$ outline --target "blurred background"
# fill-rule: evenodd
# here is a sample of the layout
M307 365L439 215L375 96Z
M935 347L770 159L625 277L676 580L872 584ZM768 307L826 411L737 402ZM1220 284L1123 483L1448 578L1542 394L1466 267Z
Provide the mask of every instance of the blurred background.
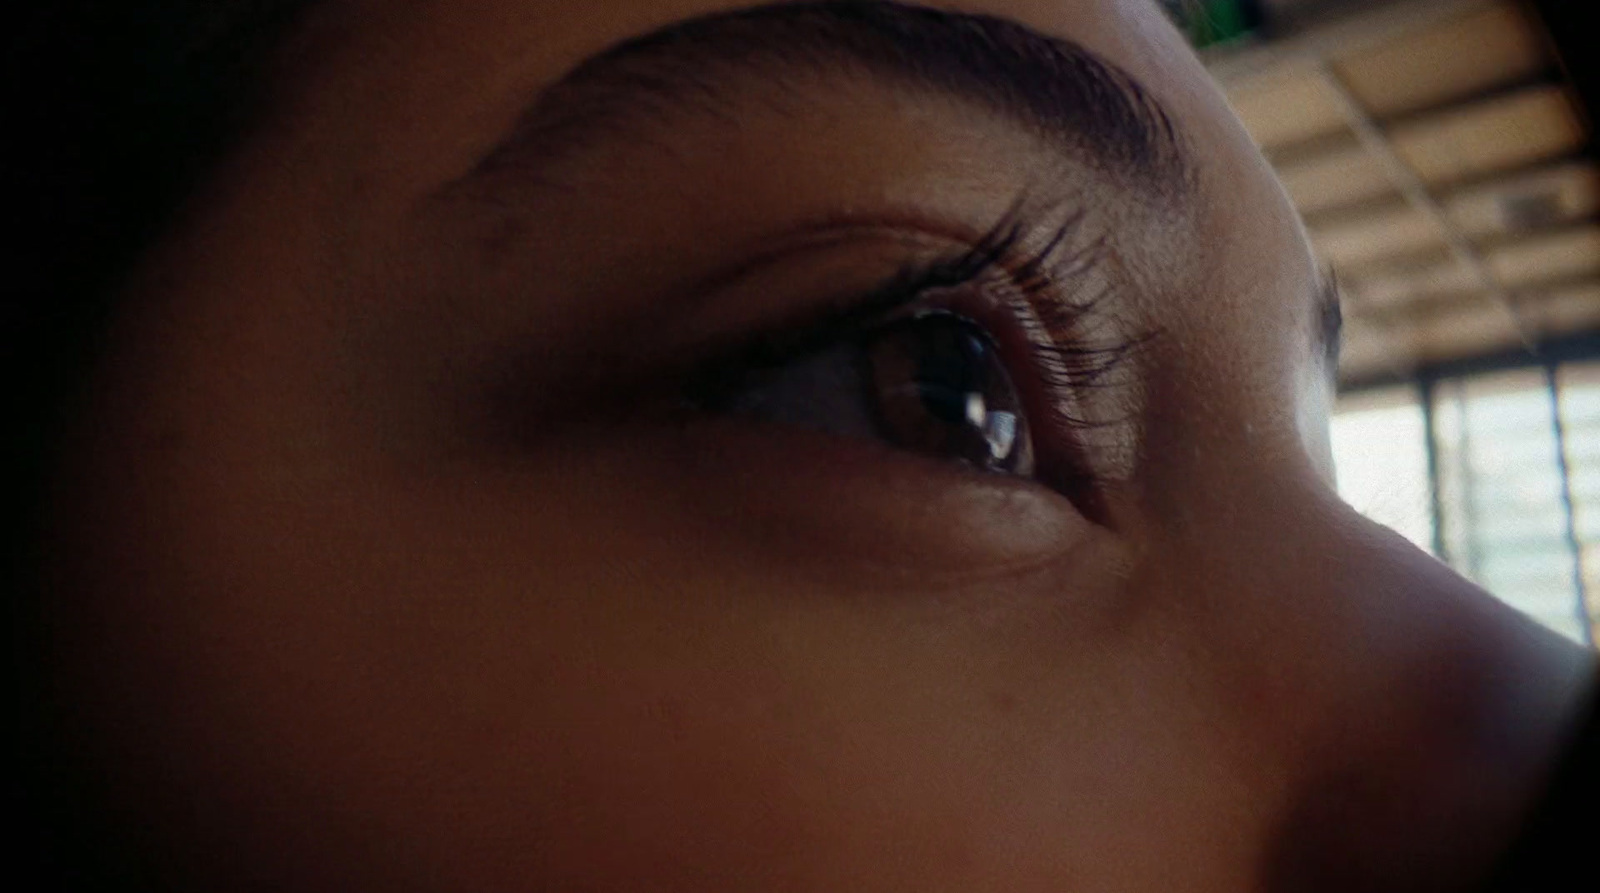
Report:
M1568 637L1593 645L1600 636L1600 168L1595 135L1595 57L1600 55L1599 4L1569 0L1169 0L1166 5L1197 46L1303 215L1314 247L1342 285L1346 323L1333 442L1341 493L1358 509L1408 537L1515 607Z

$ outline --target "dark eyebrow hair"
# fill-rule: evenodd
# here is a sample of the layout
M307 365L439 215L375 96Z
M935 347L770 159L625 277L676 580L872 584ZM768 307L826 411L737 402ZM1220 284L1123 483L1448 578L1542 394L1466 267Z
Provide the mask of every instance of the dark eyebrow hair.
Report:
M1314 334L1331 375L1336 379L1342 342L1343 317L1342 308L1342 294L1336 274L1330 267L1320 272L1315 291L1317 306L1317 320Z
M540 95L509 137L479 168L542 161L592 145L591 140L640 121L661 121L673 110L693 109L732 119L738 115L729 98L753 77L792 91L796 74L829 77L866 75L895 85L952 98L1007 119L1157 195L1172 198L1192 192L1194 177L1186 144L1170 113L1132 77L1071 41L1042 35L1016 22L994 16L932 9L883 0L815 0L734 10L686 20L622 42L585 61Z

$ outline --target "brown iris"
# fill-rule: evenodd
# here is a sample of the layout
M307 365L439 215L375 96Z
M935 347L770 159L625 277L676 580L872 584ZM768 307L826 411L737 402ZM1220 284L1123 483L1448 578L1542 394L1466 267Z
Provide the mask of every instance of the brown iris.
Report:
M995 344L979 325L952 313L934 311L892 322L864 337L862 355L871 403L883 435L895 445L920 454L955 459L985 469L1025 475L1032 473L1032 449L1025 415L1018 395Z

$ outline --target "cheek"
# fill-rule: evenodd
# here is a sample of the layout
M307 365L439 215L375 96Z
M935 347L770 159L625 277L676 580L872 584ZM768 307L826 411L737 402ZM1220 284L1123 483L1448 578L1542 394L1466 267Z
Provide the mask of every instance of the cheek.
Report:
M475 465L420 475L372 464L300 490L264 472L259 438L242 443L191 442L161 456L106 455L111 469L135 461L160 487L103 489L90 516L119 519L80 543L92 596L74 634L80 654L95 654L85 692L109 770L175 849L312 886L335 877L409 882L408 873L479 890L518 886L531 876L594 886L782 887L806 878L815 888L998 882L1014 888L1089 869L1153 884L1161 865L1216 857L1216 815L1246 815L1239 780L1186 688L1183 661L1121 589L1126 557L1110 541L1085 544L1071 565L938 585L826 586L780 572L730 535L673 539L659 521L678 519L644 487L602 487L568 467L516 473ZM1097 859L1109 847L1127 858Z

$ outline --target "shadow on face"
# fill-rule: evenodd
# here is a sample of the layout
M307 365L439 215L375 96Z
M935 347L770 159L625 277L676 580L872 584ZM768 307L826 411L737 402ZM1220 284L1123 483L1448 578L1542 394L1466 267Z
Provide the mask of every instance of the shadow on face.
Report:
M71 739L160 878L182 887L350 889L1190 890L1454 889L1485 872L1529 806L1590 663L1338 502L1329 485L1330 298L1276 182L1180 39L1146 2L803 3L737 7L722 2L348 3L318 6L286 45L266 113L131 279L63 470L49 540L54 674L72 704Z

